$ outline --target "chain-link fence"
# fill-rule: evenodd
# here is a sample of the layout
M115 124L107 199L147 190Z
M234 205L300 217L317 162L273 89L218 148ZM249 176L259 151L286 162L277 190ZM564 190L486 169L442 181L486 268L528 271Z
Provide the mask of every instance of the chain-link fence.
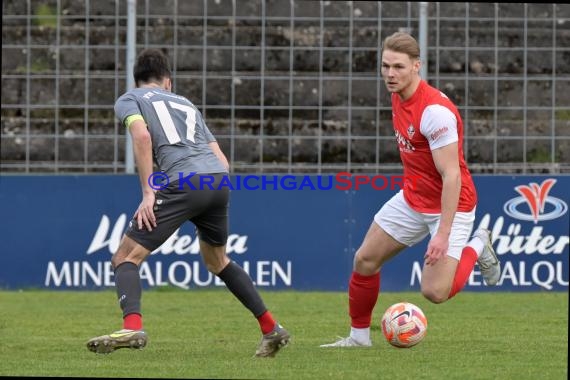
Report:
M400 171L400 161L392 130L390 100L380 76L380 49L383 38L397 30L406 30L418 37L420 2L241 0L137 0L137 52L144 47L161 47L170 57L174 71L174 91L186 96L198 106L231 162L234 172L291 173L328 173L343 170L374 173ZM570 173L570 5L529 3L428 3L428 81L442 90L457 104L464 119L466 159L474 173ZM5 0L2 4L2 86L1 171L28 173L100 172L119 173L125 172L125 131L114 117L113 103L126 89L126 48L127 2L118 0Z

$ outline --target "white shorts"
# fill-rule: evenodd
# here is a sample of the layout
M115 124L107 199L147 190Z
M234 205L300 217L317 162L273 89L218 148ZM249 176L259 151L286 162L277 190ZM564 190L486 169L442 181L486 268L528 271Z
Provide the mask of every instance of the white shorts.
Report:
M429 214L417 212L410 207L403 196L403 191L402 189L387 202L383 206L374 217L374 221L387 233L400 243L408 246L412 246L420 242L429 234L432 236L436 233L439 225L441 214ZM463 249L469 240L474 223L475 217L475 208L469 212L456 212L452 225L449 240L449 248L447 255L459 260Z

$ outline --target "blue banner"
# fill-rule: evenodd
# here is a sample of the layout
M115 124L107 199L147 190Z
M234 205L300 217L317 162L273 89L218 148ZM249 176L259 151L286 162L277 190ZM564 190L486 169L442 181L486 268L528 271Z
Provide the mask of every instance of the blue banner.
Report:
M230 232L227 249L230 258L244 267L258 287L272 289L317 290L343 291L347 289L353 258L376 212L398 190L399 176L351 177L346 173L339 177L295 176L235 176L231 177ZM141 198L138 177L130 175L50 176L23 176L1 175L0 180L0 208L2 216L0 266L0 288L98 289L115 286L110 260ZM486 227L492 230L495 248L502 262L501 279L497 287L486 287L476 266L468 282L466 291L509 291L568 290L569 270L569 230L568 195L570 191L570 176L474 176L479 198L474 228ZM169 286L187 288L224 286L222 282L207 271L201 260L194 226L188 222L178 230L140 267L144 287ZM382 291L418 291L421 278L422 260L427 244L426 240L405 250L385 265L382 271Z

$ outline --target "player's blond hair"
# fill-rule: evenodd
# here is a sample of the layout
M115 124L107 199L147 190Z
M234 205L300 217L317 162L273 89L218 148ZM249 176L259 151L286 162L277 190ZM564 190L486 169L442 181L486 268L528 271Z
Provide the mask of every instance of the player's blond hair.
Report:
M411 59L420 59L420 50L419 45L415 38L409 34L404 32L397 32L385 38L383 43L382 52L386 50L390 50L395 52L407 54Z

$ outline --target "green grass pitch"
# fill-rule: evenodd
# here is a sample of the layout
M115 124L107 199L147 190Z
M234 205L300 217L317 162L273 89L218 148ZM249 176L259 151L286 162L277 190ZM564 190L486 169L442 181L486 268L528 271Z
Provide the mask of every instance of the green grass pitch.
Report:
M292 342L274 358L252 358L261 336L256 321L226 289L184 291L154 289L143 292L143 310L145 329L149 335L149 343L144 350L121 349L105 356L89 352L84 344L89 338L121 328L121 314L113 291L0 291L0 376L179 378L284 379L527 379L566 379L568 374L568 292L506 293L461 293L449 302L438 305L430 304L417 293L381 293L374 314L372 337L374 347L357 349L324 349L319 344L333 342L338 335L348 335L347 293L324 292L262 291L266 305L292 335ZM382 314L389 305L404 300L412 302L423 308L428 320L428 332L423 342L409 349L394 348L383 339L379 325Z

